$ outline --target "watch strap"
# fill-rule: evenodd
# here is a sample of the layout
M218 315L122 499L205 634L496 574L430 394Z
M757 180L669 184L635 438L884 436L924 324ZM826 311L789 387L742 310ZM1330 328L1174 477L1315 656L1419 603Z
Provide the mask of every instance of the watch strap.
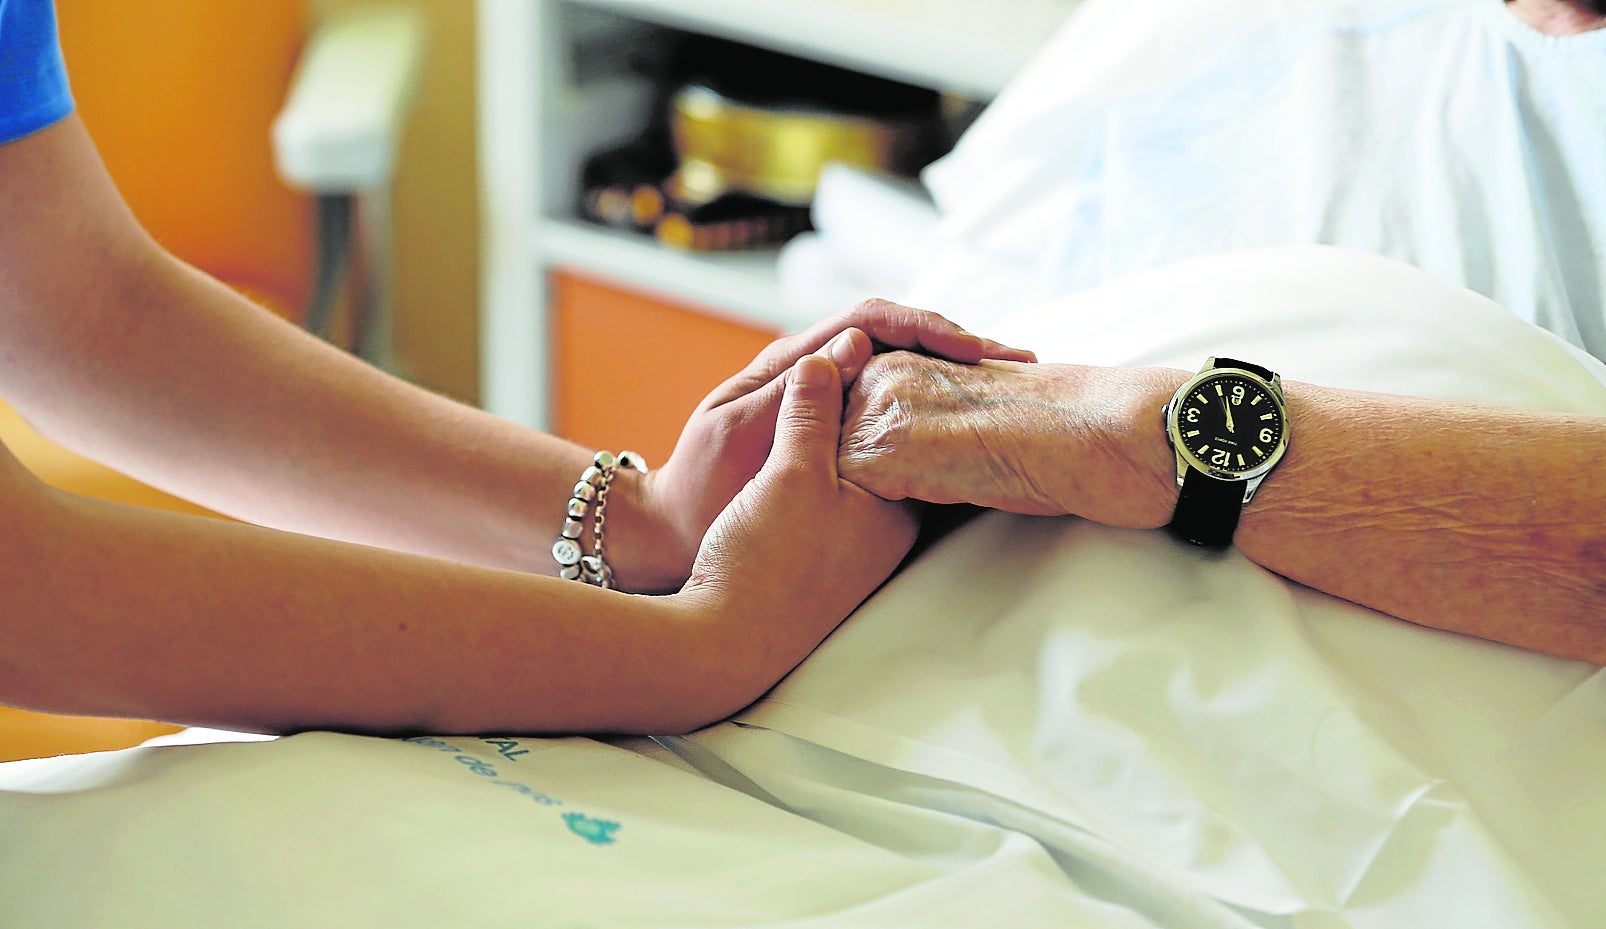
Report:
M1258 376L1263 380L1270 382L1274 380L1275 376L1274 372L1263 366L1240 360L1218 356L1214 360L1213 368L1235 368L1248 371Z
M1240 481L1223 481L1191 468L1183 479L1169 530L1180 539L1195 545L1214 548L1225 548L1231 544L1243 508L1246 484Z
M1231 545L1243 508L1248 486L1242 481L1223 481L1191 467L1184 476L1172 520L1168 527L1174 535L1189 543L1205 547L1224 548ZM1247 371L1270 383L1275 380L1276 374L1266 367L1238 359L1216 356L1204 371L1226 368L1234 368Z

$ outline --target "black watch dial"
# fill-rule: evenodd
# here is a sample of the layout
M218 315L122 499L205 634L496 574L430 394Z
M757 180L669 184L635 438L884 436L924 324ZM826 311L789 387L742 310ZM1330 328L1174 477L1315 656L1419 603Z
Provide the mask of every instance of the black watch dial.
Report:
M1174 436L1202 469L1218 476L1231 478L1252 476L1260 469L1268 468L1279 457L1284 443L1285 415L1282 403L1261 381L1241 374L1226 372L1200 381L1184 396L1179 398L1171 412L1175 425Z

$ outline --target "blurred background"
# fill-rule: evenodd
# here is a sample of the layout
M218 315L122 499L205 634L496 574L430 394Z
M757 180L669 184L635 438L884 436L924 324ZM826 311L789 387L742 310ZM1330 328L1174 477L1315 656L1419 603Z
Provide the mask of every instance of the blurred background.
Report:
M466 0L409 0L405 3L335 0L57 0L62 42L77 105L120 187L140 218L172 251L293 317L301 314L313 288L316 220L312 196L281 179L274 166L271 126L286 104L296 68L320 27L362 10L392 8L414 15L420 37L414 73L401 113L391 183L393 369L420 384L469 402L478 401L478 204L475 120L475 4ZM350 73L333 76L337 92L371 77L374 65L359 62Z

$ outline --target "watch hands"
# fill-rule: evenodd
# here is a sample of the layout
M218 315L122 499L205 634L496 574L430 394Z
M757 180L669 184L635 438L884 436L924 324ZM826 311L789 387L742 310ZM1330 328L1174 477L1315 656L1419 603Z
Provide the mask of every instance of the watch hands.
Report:
M1226 423L1229 432L1235 432L1235 427L1233 417L1231 411L1231 405L1226 397L1222 395L1223 406L1226 413Z

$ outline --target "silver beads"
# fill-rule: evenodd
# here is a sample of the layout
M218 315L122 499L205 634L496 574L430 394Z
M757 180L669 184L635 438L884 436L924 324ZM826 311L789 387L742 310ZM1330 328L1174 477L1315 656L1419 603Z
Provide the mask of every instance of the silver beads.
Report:
M578 564L581 560L583 553L579 543L573 539L567 538L559 538L552 546L552 556L558 564L565 567Z
M605 558L605 537L607 500L613 477L620 466L644 473L648 470L645 460L640 454L632 451L622 451L617 456L603 450L594 454L593 463L585 469L572 490L559 538L553 543L552 554L559 567L559 577L568 580L579 580L595 586L611 588L613 584L613 572ZM593 537L593 553L586 554L581 541L587 517L594 511L596 515Z

